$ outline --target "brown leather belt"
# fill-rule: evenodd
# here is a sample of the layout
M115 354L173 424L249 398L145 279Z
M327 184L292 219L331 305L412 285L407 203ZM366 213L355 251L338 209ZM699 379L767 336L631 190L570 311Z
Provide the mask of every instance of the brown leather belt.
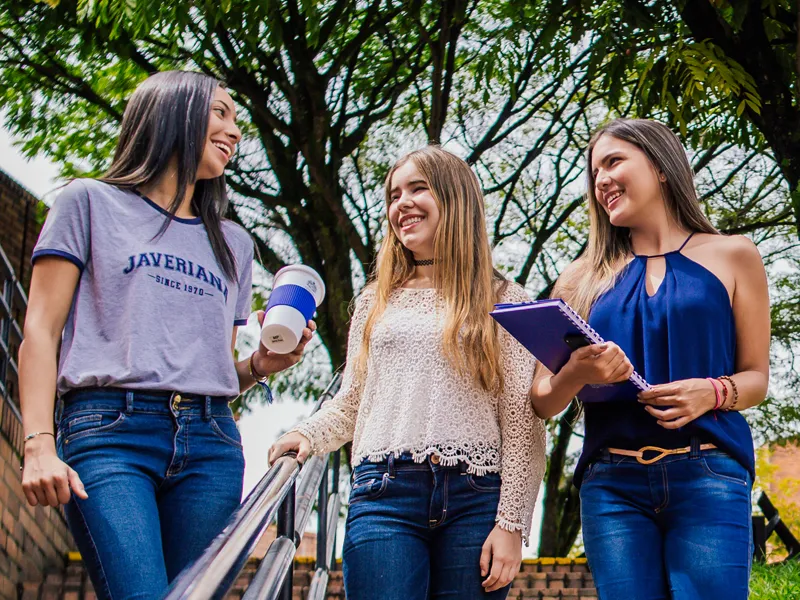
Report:
M607 449L609 453L626 456L635 457L640 464L647 465L657 462L669 455L685 454L691 452L691 446L674 449L666 449L654 446L645 446L637 450L631 450L612 448ZM700 451L718 448L713 444L707 443L699 446ZM652 459L644 459L644 453L648 451L660 453Z

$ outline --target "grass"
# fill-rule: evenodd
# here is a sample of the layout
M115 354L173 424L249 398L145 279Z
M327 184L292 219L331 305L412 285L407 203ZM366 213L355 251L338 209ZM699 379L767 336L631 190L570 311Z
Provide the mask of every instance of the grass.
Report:
M794 560L789 562L772 565L757 563L753 564L752 576L750 586L750 600L800 600L800 561Z

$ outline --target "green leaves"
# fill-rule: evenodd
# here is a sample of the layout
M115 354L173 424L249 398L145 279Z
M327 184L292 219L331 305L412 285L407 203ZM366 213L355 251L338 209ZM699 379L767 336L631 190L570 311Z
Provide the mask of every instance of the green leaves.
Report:
M662 77L662 95L667 99L670 110L678 122L684 135L686 134L687 120L682 108L669 90L674 87L678 88L682 105L688 103L698 110L714 111L725 110L718 105L726 106L730 101L739 101L735 111L737 117L741 117L745 110L749 109L757 115L761 113L761 102L752 76L744 70L740 64L725 55L721 49L708 41L696 43L680 43L667 50L664 71Z
M245 139L228 173L237 218L254 234L264 265L272 272L288 261L305 261L324 275L330 293L318 320L322 345L298 368L276 378L275 387L296 397L310 397L344 359L350 301L369 271L384 227L383 179L393 160L432 137L471 162L485 190L490 233L499 267L535 295L550 289L561 270L585 246L588 223L583 200L585 166L582 154L595 128L615 116L657 118L678 129L696 165L698 190L714 223L728 232L752 234L770 263L776 340L774 399L748 417L763 439L783 435L799 418L788 399L800 380L786 359L800 343L800 266L789 243L793 214L800 215L796 152L790 142L798 127L795 0L546 0L522 3L503 0L398 1L394 0L209 0L154 2L147 0L0 0L0 107L27 155L44 153L60 163L66 176L97 174L109 164L126 98L150 72L178 68L199 70L225 79L236 102ZM566 523L551 548L569 547L575 536L574 524ZM765 76L762 61L775 70Z

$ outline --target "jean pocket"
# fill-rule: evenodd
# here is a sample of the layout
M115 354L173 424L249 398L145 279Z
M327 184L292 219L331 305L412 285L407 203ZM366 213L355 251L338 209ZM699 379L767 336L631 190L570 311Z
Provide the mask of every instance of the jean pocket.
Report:
M374 478L381 478L387 471L387 464L371 463L361 463L353 469L353 480L352 484L354 488L359 483Z
M748 486L748 470L733 458L725 455L710 455L702 458L702 465L707 475L720 480L745 486Z
M119 427L127 418L125 413L118 411L101 411L90 413L77 413L64 417L59 427L59 432L65 444L69 444L82 438L111 432Z
M361 477L354 480L350 495L349 502L350 506L359 502L370 500L375 500L381 497L386 489L390 478L388 473L383 473L383 475L374 474L370 477Z
M499 492L502 484L502 480L499 473L488 473L482 476L471 474L467 474L467 482L472 489L479 492Z
M597 474L603 464L607 464L599 461L594 461L589 464L584 470L581 481L581 486L592 480Z
M217 437L226 443L239 449L243 448L241 440L241 436L235 421L232 417L213 417L209 420L211 429Z

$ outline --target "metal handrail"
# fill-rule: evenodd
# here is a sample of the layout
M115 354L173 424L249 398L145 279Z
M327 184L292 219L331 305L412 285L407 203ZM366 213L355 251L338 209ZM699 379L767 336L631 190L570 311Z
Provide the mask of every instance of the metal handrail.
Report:
M165 595L164 600L207 600L223 598L245 565L267 527L277 514L277 537L270 546L242 600L291 600L293 575L293 560L312 510L315 495L320 499L326 497L323 508L318 511L321 518L325 513L326 519L319 523L317 543L323 546L328 560L317 564L327 572L332 554L327 548L331 547L338 518L338 503L335 513L331 514L328 509L334 496L338 501L338 481L339 453L333 453L332 491L328 491L328 455L311 457L302 466L291 453L278 458L233 516L225 529L209 546L200 558L183 570L173 582ZM312 413L317 412L326 399L334 395L341 382L341 375L337 373L318 401Z
M12 390L10 384L16 382L18 375L17 365L15 361L16 352L22 340L22 330L20 325L24 319L24 314L27 307L27 297L16 275L8 257L0 246L0 384L8 397L14 397L11 406L16 416L20 417L17 405L18 400L16 390Z
M22 341L23 334L22 326L27 308L27 296L16 275L9 259L0 246L0 433L6 437L15 453L20 456L22 452L22 420L19 408L18 364L15 359Z

